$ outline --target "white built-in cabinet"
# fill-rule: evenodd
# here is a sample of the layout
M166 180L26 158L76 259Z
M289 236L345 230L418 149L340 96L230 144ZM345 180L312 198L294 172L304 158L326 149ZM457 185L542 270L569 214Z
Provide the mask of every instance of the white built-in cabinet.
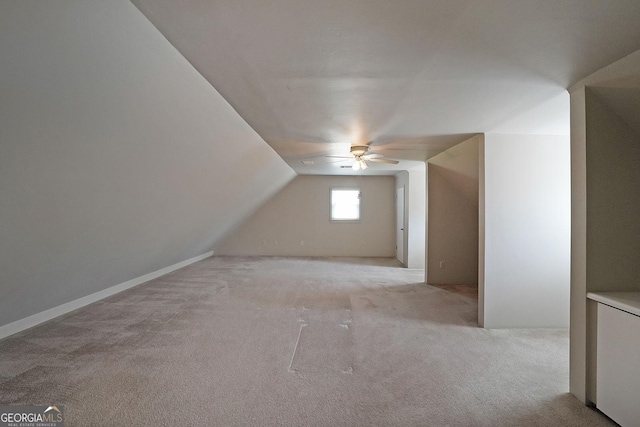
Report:
M623 427L640 426L640 292L603 292L587 294L589 298L598 302L597 309L596 407L601 411Z

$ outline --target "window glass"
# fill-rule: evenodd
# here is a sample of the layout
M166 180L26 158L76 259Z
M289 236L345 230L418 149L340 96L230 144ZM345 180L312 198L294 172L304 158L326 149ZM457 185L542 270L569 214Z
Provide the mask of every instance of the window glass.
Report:
M331 189L331 220L351 220L351 221L360 219L360 191L357 189Z

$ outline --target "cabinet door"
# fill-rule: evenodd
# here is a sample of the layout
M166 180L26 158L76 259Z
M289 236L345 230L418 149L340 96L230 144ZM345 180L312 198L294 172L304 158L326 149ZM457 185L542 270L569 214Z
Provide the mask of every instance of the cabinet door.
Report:
M603 304L598 304L597 351L597 408L624 427L640 426L640 317L625 312Z

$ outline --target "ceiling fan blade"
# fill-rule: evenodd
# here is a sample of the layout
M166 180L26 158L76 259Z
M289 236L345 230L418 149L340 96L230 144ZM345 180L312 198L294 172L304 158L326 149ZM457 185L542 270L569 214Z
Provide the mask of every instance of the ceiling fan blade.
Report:
M382 163L394 164L398 164L400 162L396 160L387 159L383 158L371 158L366 161Z
M368 160L376 158L379 158L384 157L380 154L375 153L372 153L368 154L361 156L363 159Z

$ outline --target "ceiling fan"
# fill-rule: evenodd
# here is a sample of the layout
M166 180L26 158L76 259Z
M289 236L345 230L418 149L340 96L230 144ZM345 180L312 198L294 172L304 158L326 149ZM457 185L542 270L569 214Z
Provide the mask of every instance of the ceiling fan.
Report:
M400 162L396 160L382 158L382 155L372 153L368 154L369 150L369 146L365 145L355 145L350 147L350 156L338 156L330 155L324 157L347 159L353 159L354 161L352 169L357 171L364 170L368 168L367 162L372 162L392 164L397 164Z

